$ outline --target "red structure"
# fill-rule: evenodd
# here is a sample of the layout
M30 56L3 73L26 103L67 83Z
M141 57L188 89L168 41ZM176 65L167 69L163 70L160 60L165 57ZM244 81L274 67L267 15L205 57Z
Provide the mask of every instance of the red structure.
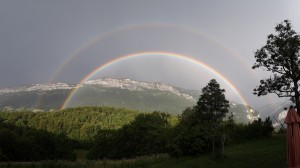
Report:
M285 122L287 125L287 154L288 168L300 168L300 131L299 127L300 119L298 115L296 110L292 107L290 107L286 117Z

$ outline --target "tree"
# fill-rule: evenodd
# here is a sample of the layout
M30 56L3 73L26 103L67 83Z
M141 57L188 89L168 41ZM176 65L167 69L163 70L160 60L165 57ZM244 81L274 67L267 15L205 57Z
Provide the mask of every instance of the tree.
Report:
M208 127L211 133L213 152L213 154L217 157L222 157L223 155L224 144L225 140L225 136L224 129L221 124L224 118L228 112L229 105L229 101L225 99L225 90L220 88L220 86L215 79L212 79L202 90L202 94L199 99L196 106L195 107L195 117L201 122L203 122L208 125Z
M216 126L216 124L220 123L224 117L225 117L228 112L229 105L229 101L225 99L225 91L224 89L220 89L220 86L215 79L212 79L202 90L202 94L199 99L195 108L196 117L200 119L201 121L205 121L209 123L212 126Z
M254 89L254 94L258 96L262 96L271 93L275 93L279 97L290 97L292 101L296 103L297 109L300 109L299 91L300 77L300 36L292 28L291 24L289 20L285 20L274 28L277 34L270 34L267 38L266 45L259 49L255 52L255 56L256 62L252 68L254 69L258 68L262 68L264 70L272 72L274 75L260 81L260 85ZM300 110L298 110L298 114L300 114Z
M154 112L149 114L145 114L141 113L129 124L124 125L122 128L114 131L112 130L104 130L99 133L96 138L93 147L88 155L89 159L99 159L106 158L113 159L130 158L138 156L147 155L151 155L166 152L166 137L170 127L168 120L169 116L168 114L158 112Z

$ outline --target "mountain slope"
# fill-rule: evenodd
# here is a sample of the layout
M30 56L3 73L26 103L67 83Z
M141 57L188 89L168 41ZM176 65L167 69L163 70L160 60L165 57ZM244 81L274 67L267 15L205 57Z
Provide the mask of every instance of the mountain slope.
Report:
M88 106L102 106L121 107L151 112L154 111L161 111L173 114L181 114L184 109L188 107L193 107L196 103L201 93L199 90L188 90L163 83L155 83L136 81L128 79L124 79L102 78L103 79L89 80L77 86L65 83L47 84L36 84L14 88L8 88L0 89L0 108L9 110L10 109L19 110L30 109L28 110L40 109L44 110L59 109L70 93L72 89L77 88L76 94L70 100L67 107ZM231 103L230 111L232 111L236 120L242 122L248 122L260 116L259 114L251 108L238 103Z
M285 125L284 122L284 120L287 114L287 109L290 107L288 106L295 105L289 100L283 100L282 102L271 104L266 105L260 108L259 108L261 115L263 119L267 117L271 117L271 118L273 122L273 126L278 128L282 126L280 125Z

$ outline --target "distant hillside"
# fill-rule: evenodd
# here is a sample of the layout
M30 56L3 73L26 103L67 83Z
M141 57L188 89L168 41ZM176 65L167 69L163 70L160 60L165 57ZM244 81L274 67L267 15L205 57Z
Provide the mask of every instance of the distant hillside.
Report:
M62 83L48 84L33 84L29 86L25 86L14 88L6 88L0 89L0 109L7 110L33 110L31 111L44 110L59 109L67 97L74 87L78 87L76 94L70 101L67 107L90 106L103 106L118 107L138 110L147 112L158 111L166 112L172 114L181 114L184 109L195 105L201 93L199 90L188 90L163 83L155 83L136 81L128 79L124 79L102 78L103 79L89 80L78 86L71 84ZM230 109L234 114L236 121L246 123L260 116L259 113L249 107L232 102Z

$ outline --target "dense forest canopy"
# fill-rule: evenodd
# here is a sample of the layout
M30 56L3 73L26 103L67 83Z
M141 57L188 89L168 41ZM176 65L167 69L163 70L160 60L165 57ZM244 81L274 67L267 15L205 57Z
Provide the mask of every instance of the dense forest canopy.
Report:
M11 160L20 161L26 161L54 159L75 159L74 153L74 149L84 149L90 151L89 159L112 158L129 158L144 155L150 155L160 153L169 153L173 156L196 155L209 152L210 148L209 130L205 124L196 123L192 113L185 111L182 116L175 116L165 113L158 112L148 113L141 112L124 109L119 109L108 107L81 107L55 112L0 112L0 160L7 161ZM259 120L247 125L228 122L223 123L231 130L227 135L227 139L226 143L238 142L268 135L272 132L272 124L269 120L265 122Z

